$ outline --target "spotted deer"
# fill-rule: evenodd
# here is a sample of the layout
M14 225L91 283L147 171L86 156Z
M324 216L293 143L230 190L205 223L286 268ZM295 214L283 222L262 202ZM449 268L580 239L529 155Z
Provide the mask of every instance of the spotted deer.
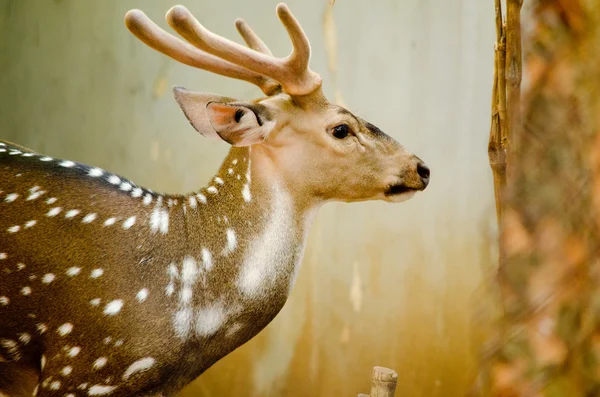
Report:
M150 47L186 65L256 84L267 97L248 102L175 88L174 97L193 127L202 135L227 142L233 147L207 187L186 195L159 194L104 169L46 156L5 141L0 144L0 396L173 396L206 369L260 332L278 313L290 294L302 257L308 229L316 210L324 203L335 200L350 202L369 200L403 201L428 185L430 171L423 162L382 131L343 108L328 102L322 93L320 76L309 69L310 45L300 25L283 3L276 10L294 46L290 56L277 59L242 19L235 23L248 48L209 32L181 5L167 12L167 22L185 41L162 30L138 9L126 13L125 22L131 32Z

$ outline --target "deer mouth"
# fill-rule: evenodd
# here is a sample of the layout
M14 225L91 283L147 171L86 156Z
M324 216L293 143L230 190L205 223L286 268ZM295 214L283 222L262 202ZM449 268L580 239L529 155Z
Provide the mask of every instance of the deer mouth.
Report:
M393 196L400 195L405 193L414 192L418 191L419 189L412 188L407 186L403 184L397 184L389 186L385 193L386 196Z

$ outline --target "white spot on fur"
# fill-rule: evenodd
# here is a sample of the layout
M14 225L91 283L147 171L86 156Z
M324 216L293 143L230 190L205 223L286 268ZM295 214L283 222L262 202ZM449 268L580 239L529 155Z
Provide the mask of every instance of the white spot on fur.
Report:
M249 183L251 180L251 162L252 161L248 160L248 166L246 174L246 179Z
M188 202L189 200L189 203L190 207L195 209L197 206L197 202L196 197L192 196L190 196Z
M214 180L217 184L222 185L224 184L223 178L222 180L220 177L215 177Z
M143 203L144 205L148 205L151 204L152 200L152 195L148 193L144 196Z
M184 258L182 265L181 279L184 284L190 284L190 285L194 284L197 278L198 274L198 270L196 260L192 257L188 256Z
M77 267L72 267L68 269L67 268L66 274L71 277L75 276L79 274L81 270L81 268Z
M114 217L110 217L112 218L108 218L103 224L105 226L109 226L113 225L116 221L117 219Z
M20 151L12 149L9 153L11 155L17 155L23 153Z
M37 154L33 153L27 152L28 153L23 153L22 156L25 157L32 157L36 155Z
M11 355L14 360L20 360L21 356L21 354L19 350L17 342L13 340L7 339L0 339L0 346L1 346Z
M66 160L59 163L59 165L63 167L69 168L75 166L75 164L74 162L69 160Z
M15 193L11 193L6 196L4 201L8 203L15 201L18 197L19 195Z
M38 331L38 332L40 335L46 333L48 328L46 324L42 323L38 323L37 325L36 323L36 328Z
M209 186L207 189L208 192L212 194L217 194L218 192L217 188L213 186Z
M130 229L135 223L136 219L136 216L131 216L133 217L130 217L123 222L122 228L126 230Z
M34 226L37 222L36 220L30 220L25 223L25 228L29 228Z
M131 183L127 182L123 182L120 186L120 189L124 191L128 191L132 190L133 187Z
M132 197L137 198L141 197L143 193L143 190L141 188L137 187L135 188L134 188L131 194Z
M52 273L48 273L43 276L41 280L43 283L48 284L55 280L55 275Z
M168 267L168 274L173 278L178 278L179 274L178 270L175 264L173 263L171 263Z
M6 306L7 305L10 303L10 299L8 297L4 296L0 296L0 305Z
M236 160L235 158L232 162L233 165L236 165L238 162L237 158Z
M51 383L49 387L52 390L59 390L61 386L61 382L57 380Z
M45 355L42 355L41 358L41 369L43 370L45 366L46 362L46 358Z
M167 271L168 276L169 275L170 279L169 283L166 288L166 294L167 296L171 296L174 292L174 286L175 278L176 280L179 276L177 268L174 263L172 263L168 266Z
M22 263L18 263L17 266L18 271L19 271L25 268L26 266L26 265Z
M211 270L213 266L211 254L206 248L202 248L202 260L204 268L207 272Z
M82 222L85 223L90 223L94 221L97 217L97 214L95 213L90 213L83 218Z
M191 327L192 315L191 303L193 291L193 287L197 280L199 272L197 263L193 257L188 256L183 259L181 274L182 288L180 292L180 307L174 318L174 323L176 332L180 337L185 338L189 333Z
M25 345L29 344L31 340L31 335L28 333L22 333L18 334L18 339Z
M95 298L91 300L90 299L90 304L93 306L98 306L100 304L101 300L100 298Z
M117 176L116 175L112 175L108 178L108 182L114 185L117 185L121 183L121 179Z
M71 374L73 369L71 366L65 366L61 371L61 372L63 376L67 376Z
M38 198L42 195L46 193L46 191L34 191L36 192L32 192L27 198L26 201L30 201L34 200Z
M80 212L80 210L74 209L75 210L70 210L65 214L65 218L69 219L73 218L79 214Z
M48 162L53 160L53 158L45 156L46 157L42 157L41 156L40 161Z
M143 302L147 299L148 295L148 289L144 288L138 292L136 296L137 298L140 302Z
M3 260L7 258L7 254L5 253L0 253L0 260Z
M98 168L92 168L88 171L88 175L92 177L98 177L102 176L104 172L102 169Z
M234 170L231 168L228 169L228 174L231 175L233 174Z
M106 305L104 309L104 314L108 316L111 316L116 314L119 313L123 306L123 301L121 300L113 300Z
M72 358L73 357L77 356L80 353L81 349L81 348L76 346L71 348L70 348L68 352L67 353L68 356Z
M205 337L213 335L222 327L226 319L226 314L222 303L216 303L207 307L196 310L195 331L197 335Z
M10 227L6 230L11 233L15 233L19 231L20 230L20 226L19 225L15 225L15 226Z
M156 361L153 357L147 357L139 360L130 365L124 373L123 376L123 380L127 380L134 374L146 371L153 367Z
M235 233L232 229L228 229L226 232L227 236L227 246L226 253L230 253L234 251L237 245L237 241Z
M188 305L191 301L193 295L193 291L192 289L188 287L183 287L180 293L180 302L185 305Z
M250 202L251 200L251 193L248 184L244 184L242 191L242 195L244 199L245 202Z
M62 210L62 208L60 207L54 207L56 208L52 208L46 215L49 217L53 217L59 214Z
M32 291L30 287L28 286L26 286L21 289L21 291L22 295L26 296L30 295Z
M202 195L204 194L199 193L197 194L196 195L197 198L201 203L206 204L207 202L206 196Z
M100 268L93 270L90 275L91 278L97 278L101 277L104 273L104 270Z
M229 337L237 333L242 327L243 326L239 323L234 323L232 326L227 329L226 336Z
M93 369L96 370L103 368L107 363L107 358L105 357L101 357L97 359L96 359L93 364Z
M167 234L169 226L169 214L167 210L157 207L153 211L151 215L150 224L152 232L156 232L160 230L161 234Z
M173 321L175 331L179 337L183 338L187 337L190 331L192 320L193 313L191 307L184 307L176 312Z
M117 347L119 347L123 345L124 341L122 340L118 340L116 341L114 346Z
M88 390L88 395L92 396L101 395L106 395L110 394L115 390L118 388L116 386L98 385L92 385Z
M65 336L71 333L73 329L73 324L69 323L65 323L58 328L57 331L60 336Z
M55 203L57 200L57 198L53 197L46 199L46 204L50 204L48 205Z

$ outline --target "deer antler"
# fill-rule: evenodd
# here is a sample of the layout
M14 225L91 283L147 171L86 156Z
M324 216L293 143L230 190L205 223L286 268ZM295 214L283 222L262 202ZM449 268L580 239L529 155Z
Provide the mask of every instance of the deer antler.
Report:
M126 24L131 31L146 44L180 62L219 74L248 81L259 86L265 94L272 95L280 90L279 83L288 94L297 96L310 94L321 86L321 77L309 69L310 45L305 33L286 5L280 3L277 7L277 13L282 23L288 32L293 45L293 52L286 58L274 58L269 49L243 20L236 20L236 27L250 48L245 47L213 33L202 26L184 6L174 6L166 15L169 25L197 49L165 32L145 16L141 11L133 10L126 15Z
M184 64L228 77L247 81L258 86L266 95L272 95L278 92L281 88L279 84L271 79L199 50L187 43L166 32L157 25L140 10L135 9L129 11L125 16L125 23L129 30L140 40L152 48Z

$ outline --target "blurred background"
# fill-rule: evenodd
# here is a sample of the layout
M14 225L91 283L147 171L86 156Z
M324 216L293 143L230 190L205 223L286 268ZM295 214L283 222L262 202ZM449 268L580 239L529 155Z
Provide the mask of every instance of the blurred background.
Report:
M288 0L288 5L301 22L313 45L311 68L323 75L326 94L387 132L428 163L433 172L430 187L407 203L328 204L320 211L311 230L303 264L293 294L280 314L260 335L215 365L181 394L185 396L352 396L369 390L371 368L375 365L391 367L399 373L397 397L463 396L477 367L478 323L473 321L474 304L486 299L478 289L494 259L495 217L492 180L487 158L494 43L493 1L469 0L339 0L328 10L330 0ZM218 168L229 147L225 144L204 139L193 130L171 97L172 85L246 99L261 96L257 87L184 66L146 47L129 33L122 22L125 12L138 7L169 31L163 16L176 0L63 0L43 1L0 0L0 137L57 158L66 158L109 169L151 189L171 193L192 191L204 186ZM288 55L291 45L275 14L276 0L179 0L210 30L239 41L232 21L244 17L278 56Z

